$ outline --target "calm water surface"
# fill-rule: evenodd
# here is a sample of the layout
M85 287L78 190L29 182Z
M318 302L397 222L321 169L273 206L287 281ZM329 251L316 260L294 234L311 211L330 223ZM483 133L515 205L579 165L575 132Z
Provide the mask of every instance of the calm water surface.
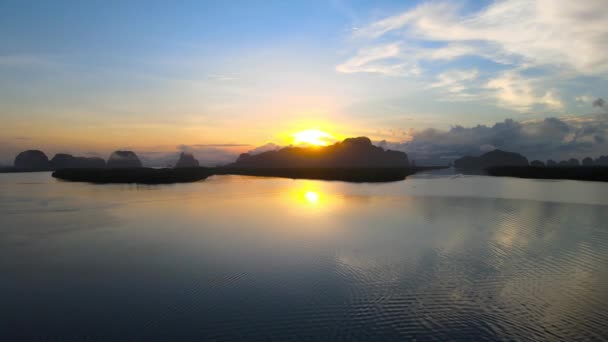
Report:
M199 183L163 186L99 185L60 182L51 178L49 173L0 174L0 340L327 340L441 340L608 340L608 184L570 181L543 181L473 176L419 175L397 183L367 184L227 176L218 176Z

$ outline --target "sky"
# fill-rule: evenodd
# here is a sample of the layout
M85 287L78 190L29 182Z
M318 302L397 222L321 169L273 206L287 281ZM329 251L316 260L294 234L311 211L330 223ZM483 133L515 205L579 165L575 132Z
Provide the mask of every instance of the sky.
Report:
M57 152L104 156L117 149L133 149L149 164L162 163L180 151L191 151L204 165L229 162L242 152L257 151L292 144L294 132L318 128L340 138L365 135L381 146L405 151L417 160L440 161L466 154L477 154L496 148L516 150L532 158L568 158L608 154L608 31L608 2L556 0L450 1L176 1L0 1L0 164L10 164L18 151L40 148L50 156Z

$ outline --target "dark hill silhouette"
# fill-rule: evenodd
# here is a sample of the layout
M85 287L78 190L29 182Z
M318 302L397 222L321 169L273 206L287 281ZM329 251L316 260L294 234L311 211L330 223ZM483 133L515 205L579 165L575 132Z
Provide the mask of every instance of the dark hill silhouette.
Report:
M142 163L138 157L134 152L130 151L114 151L110 156L107 162L107 168L137 168L142 167Z
M29 150L21 152L17 155L14 161L14 167L17 169L33 171L41 171L50 170L50 165L49 160L45 153L39 150Z
M310 179L335 180L354 182L378 182L399 181L418 171L433 169L432 167L410 168L407 155L402 152L385 150L372 144L368 137L348 138L341 142L325 147L289 147L274 151L270 151L255 155L243 154L234 163L221 167L211 168L191 167L196 160L191 156L182 153L175 169L161 169L135 168L126 170L111 168L103 170L81 170L69 169L57 171L52 176L69 181L82 181L98 183L140 183L157 184L200 180L212 175L240 175Z
M545 167L545 163L539 160L535 160L530 163L530 166L537 167Z
M608 166L608 155L604 156L601 156L599 157L594 161L594 165L603 166Z
M193 155L189 153L184 153L182 152L177 162L174 167L177 168L186 168L199 167L199 162L195 159Z
M585 166L590 166L594 165L594 163L593 159L589 157L585 157L582 161L582 165Z
M69 154L58 153L51 159L50 164L52 169L56 170L68 168L104 168L106 164L104 159L96 157L75 157Z
M483 154L479 157L465 156L454 161L454 167L458 169L471 170L485 170L486 168L500 166L528 166L529 164L527 158L518 153L503 151L498 149Z
M235 163L226 166L230 168L263 168L267 169L276 168L404 168L409 166L407 154L399 151L385 150L372 144L370 139L366 137L358 137L356 138L349 138L329 146L311 147L288 147L273 151L268 151L257 155L241 154Z

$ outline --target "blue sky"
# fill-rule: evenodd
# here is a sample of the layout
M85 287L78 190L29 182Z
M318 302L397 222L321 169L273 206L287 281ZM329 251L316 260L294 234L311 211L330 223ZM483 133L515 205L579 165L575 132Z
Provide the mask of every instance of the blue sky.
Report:
M507 118L534 123L554 116L569 123L572 130L580 129L581 117L601 114L604 110L592 102L606 96L608 68L608 18L604 1L440 1L242 1L0 1L0 111L4 124L0 129L0 161L9 160L18 149L36 148L77 153L104 152L127 147L149 153L176 150L176 146L232 144L258 146L268 142L287 144L290 132L311 128L324 129L337 136L365 135L403 146L429 128L447 131L454 126L492 125ZM586 152L600 153L606 149L600 143Z

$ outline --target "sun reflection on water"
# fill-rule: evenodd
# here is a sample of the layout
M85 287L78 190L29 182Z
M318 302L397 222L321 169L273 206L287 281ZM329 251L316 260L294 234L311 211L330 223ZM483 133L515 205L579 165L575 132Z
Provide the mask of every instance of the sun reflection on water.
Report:
M287 204L299 213L319 213L334 210L339 201L337 196L329 190L324 188L323 184L315 181L301 181L296 186L291 188L288 192Z

